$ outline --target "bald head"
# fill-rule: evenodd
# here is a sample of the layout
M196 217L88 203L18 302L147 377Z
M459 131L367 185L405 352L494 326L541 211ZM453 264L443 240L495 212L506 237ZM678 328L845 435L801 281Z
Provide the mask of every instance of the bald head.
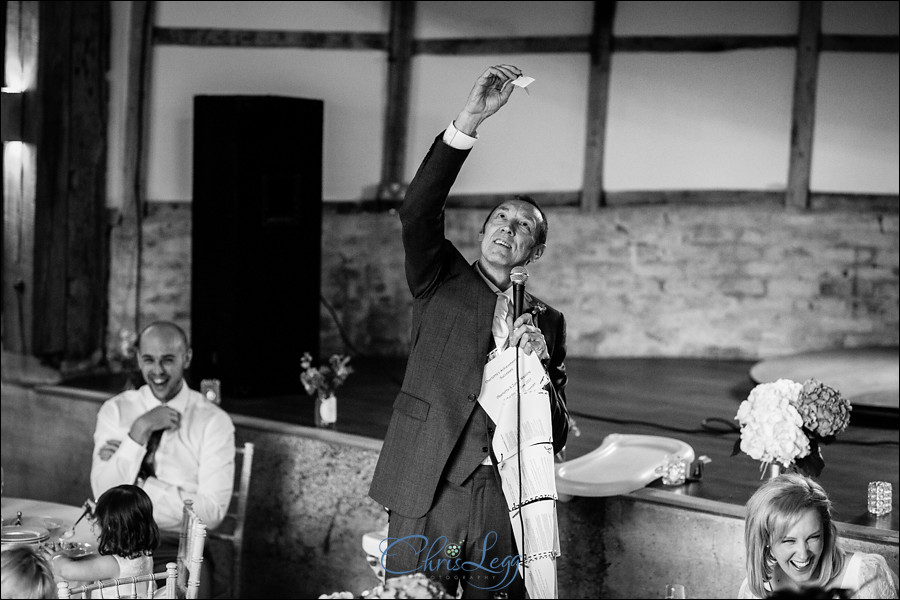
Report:
M138 336L136 345L139 349L143 339L147 334L176 341L172 338L178 338L185 350L189 349L188 337L182 328L170 321L157 321L145 326Z
M162 402L168 402L182 390L184 371L190 366L191 352L185 332L176 324L164 321L152 323L142 330L138 339L138 358L143 377L155 397Z

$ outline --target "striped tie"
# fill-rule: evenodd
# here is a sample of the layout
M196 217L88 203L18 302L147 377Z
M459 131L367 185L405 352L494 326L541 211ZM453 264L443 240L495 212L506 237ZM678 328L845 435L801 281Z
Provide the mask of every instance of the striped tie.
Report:
M499 350L504 350L507 346L510 332L507 317L509 313L509 301L507 295L498 293L498 295L492 327L492 332L496 345Z

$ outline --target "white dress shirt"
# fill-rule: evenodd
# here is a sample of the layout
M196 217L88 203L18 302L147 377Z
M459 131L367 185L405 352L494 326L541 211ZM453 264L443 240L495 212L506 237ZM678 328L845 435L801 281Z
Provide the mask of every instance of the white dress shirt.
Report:
M477 139L477 137L470 136L458 130L453 122L451 123L444 132L442 140L448 145L456 149L467 150L473 147Z
M494 318L492 324L492 334L497 348L502 350L506 347L509 334L509 325L507 321L507 317L512 303L512 285L506 291L502 291L488 279L482 271L479 264L475 262L475 269L489 287L497 296L497 301L495 305ZM486 465L492 465L490 455L484 459L481 464Z
M138 483L153 501L154 518L161 531L180 532L184 499L194 499L193 509L211 530L219 525L226 514L233 490L235 445L234 426L228 414L184 383L177 395L166 404L180 413L180 426L175 430L164 430L155 457L155 476ZM137 418L162 404L145 384L138 390L126 391L105 402L98 413L91 473L91 484L95 498L116 485L134 483L147 449L129 436L130 428ZM120 440L121 444L109 460L101 460L99 450L109 440Z
M512 284L504 291L502 291L488 279L481 269L479 264L475 262L475 269L489 287L497 296L497 301L495 305L494 318L492 324L492 335L494 339L496 347L501 350L505 349L508 339L510 333L507 318L513 303L512 294Z

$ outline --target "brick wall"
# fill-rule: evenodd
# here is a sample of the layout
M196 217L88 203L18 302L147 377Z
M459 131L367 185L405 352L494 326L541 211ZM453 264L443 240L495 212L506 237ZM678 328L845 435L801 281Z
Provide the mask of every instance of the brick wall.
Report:
M681 356L686 357L757 358L817 349L898 344L898 215L842 211L792 213L771 205L708 206L667 205L616 207L589 214L566 208L549 209L549 248L542 259L530 267L529 290L566 313L570 355L585 357ZM406 352L410 318L410 298L404 279L399 220L393 213L339 213L326 207L323 219L322 290L358 353L401 356ZM152 204L145 220L141 283L141 322L164 317L190 327L190 204ZM477 235L486 211L460 208L448 213L448 236L472 261L478 256ZM326 307L321 307L322 353L344 350L342 339ZM111 286L122 286L111 291L111 333L119 326L115 298L128 298L135 286L118 280L114 259ZM130 242L113 236L113 251Z

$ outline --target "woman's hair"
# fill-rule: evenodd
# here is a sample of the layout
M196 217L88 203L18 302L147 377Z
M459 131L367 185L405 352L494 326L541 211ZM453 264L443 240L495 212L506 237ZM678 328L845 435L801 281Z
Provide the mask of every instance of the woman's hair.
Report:
M44 599L52 599L57 598L57 589L51 567L47 559L39 554L35 548L30 546L18 546L7 550L3 550L0 559L0 586L3 598Z
M825 587L828 583L843 568L844 554L840 548L836 528L831 515L831 503L821 485L802 475L789 473L781 475L766 482L755 492L746 505L745 540L747 577L750 589L758 598L766 597L770 592L764 588L764 583L771 579L776 562L769 549L810 509L815 509L821 518L823 539L822 553L809 584L813 586Z
M94 513L94 519L102 527L98 551L102 555L118 555L129 559L152 554L159 542L159 532L153 516L153 507L149 496L140 488L134 485L120 485L107 491L98 498Z

